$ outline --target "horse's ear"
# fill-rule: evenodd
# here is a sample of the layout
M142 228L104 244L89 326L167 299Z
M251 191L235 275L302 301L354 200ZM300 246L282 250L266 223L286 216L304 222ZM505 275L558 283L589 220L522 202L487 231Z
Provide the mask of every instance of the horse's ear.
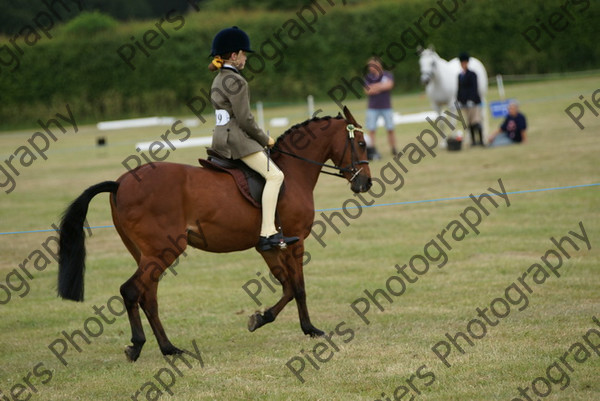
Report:
M354 125L358 127L360 126L356 121L355 119L347 107L348 106L344 106L343 111L345 120L349 123Z
M417 55L421 55L421 54L424 50L423 46L419 45L418 46L416 49L416 53Z
M435 52L435 46L433 44L429 44L428 49L434 52Z

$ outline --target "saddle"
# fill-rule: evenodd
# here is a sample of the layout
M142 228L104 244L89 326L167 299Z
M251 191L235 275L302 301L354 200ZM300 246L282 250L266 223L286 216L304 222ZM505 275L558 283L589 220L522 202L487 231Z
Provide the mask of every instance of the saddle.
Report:
M254 207L261 208L262 193L265 185L265 179L259 174L250 168L240 160L229 159L222 156L212 149L207 147L208 160L202 159L198 159L200 165L206 168L230 174L233 178L239 191Z

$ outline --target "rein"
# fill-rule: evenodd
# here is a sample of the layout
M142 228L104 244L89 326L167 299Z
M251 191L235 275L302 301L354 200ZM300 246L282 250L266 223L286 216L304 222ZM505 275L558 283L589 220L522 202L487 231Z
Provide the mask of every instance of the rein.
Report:
M347 167L340 167L337 165L332 165L315 161L293 153L282 150L278 147L273 149L281 153L309 163L336 170L338 171L337 173L329 171L321 170L320 173L331 175L338 177L345 178L343 173L347 172L353 174L349 181L352 182L358 175L362 169L356 169L355 165L368 164L367 160L355 160L356 151L354 145L354 131L362 131L361 129L357 128L352 124L348 124L346 128L348 132L348 141L346 141L343 153L341 159L343 159L349 144L350 144L351 158L351 165Z

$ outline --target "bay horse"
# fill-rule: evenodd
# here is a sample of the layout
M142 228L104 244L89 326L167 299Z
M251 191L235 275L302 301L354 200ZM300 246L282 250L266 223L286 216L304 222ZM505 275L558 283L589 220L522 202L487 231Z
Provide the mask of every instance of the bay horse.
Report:
M157 288L160 275L182 254L188 245L205 251L221 253L245 250L257 246L260 232L261 210L249 203L238 190L231 176L215 170L176 163L162 162L144 165L124 174L115 181L107 181L88 187L66 210L60 225L58 287L58 296L82 302L84 291L85 249L83 226L91 199L99 193L108 192L114 225L124 244L137 263L137 270L120 288L132 331L131 345L126 347L125 354L130 361L136 361L146 340L141 321L139 306L146 315L162 353L166 356L183 352L169 341L158 315ZM277 208L282 230L285 234L298 236L300 240L287 248L260 252L273 274L282 284L283 294L279 301L263 313L257 312L249 317L248 328L251 332L274 320L289 301L296 299L301 329L307 336L321 336L325 333L312 325L307 310L303 268L304 241L309 235L315 214L313 192L320 172L326 167L338 170L335 174L349 181L353 192L367 192L372 184L366 155L366 145L362 131L349 110L344 106L344 116L314 118L292 127L279 137L272 151L272 158L285 174L284 189L280 195ZM324 164L331 159L335 165Z
M453 113L457 112L455 104L458 91L458 77L461 71L460 61L457 57L447 61L441 57L431 48L420 48L419 61L421 77L421 83L425 86L426 94L430 101L432 107L438 116L440 116L443 108L447 108ZM488 117L487 112L486 97L488 89L488 78L486 70L481 61L476 58L471 56L469 60L467 68L473 71L477 76L477 80L479 93L482 100L482 115L483 119L482 123L484 140L487 133L487 127ZM463 141L470 142L470 135L463 135Z

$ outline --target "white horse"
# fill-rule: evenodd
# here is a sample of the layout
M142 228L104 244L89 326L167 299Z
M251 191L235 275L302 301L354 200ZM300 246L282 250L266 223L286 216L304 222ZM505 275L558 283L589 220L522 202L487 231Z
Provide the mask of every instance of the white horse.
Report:
M456 113L456 108L455 104L458 90L458 77L461 71L460 61L456 57L449 61L443 60L433 49L430 48L421 50L419 62L420 66L422 84L426 85L426 93L431 103L433 109L439 116L444 108L448 108L451 112ZM477 76L478 88L482 103L483 112L482 131L484 143L486 143L488 123L487 103L485 99L488 88L488 79L486 70L480 60L470 56L468 64L468 69L474 72ZM463 142L470 143L470 133L466 132L463 136Z

